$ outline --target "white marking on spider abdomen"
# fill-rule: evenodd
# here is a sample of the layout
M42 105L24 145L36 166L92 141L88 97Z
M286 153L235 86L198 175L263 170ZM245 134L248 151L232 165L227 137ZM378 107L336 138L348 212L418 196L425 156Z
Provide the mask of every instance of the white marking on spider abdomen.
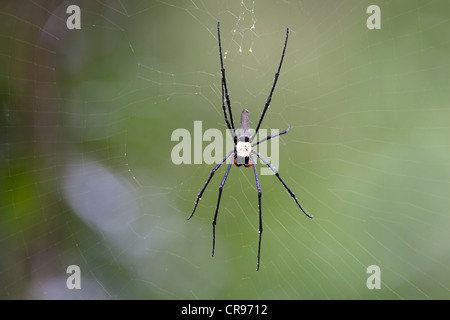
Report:
M249 157L251 153L252 148L250 142L238 141L236 145L236 152L238 157Z

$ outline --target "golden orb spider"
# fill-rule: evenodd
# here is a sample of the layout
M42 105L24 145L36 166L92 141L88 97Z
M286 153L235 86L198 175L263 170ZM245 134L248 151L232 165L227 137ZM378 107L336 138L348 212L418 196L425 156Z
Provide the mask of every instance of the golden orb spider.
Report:
M222 192L230 170L233 164L239 167L242 165L247 168L253 166L254 175L258 192L259 224L259 239L257 261L257 266L256 270L259 270L260 264L261 242L263 229L262 225L261 202L262 193L260 184L253 155L255 155L266 165L271 169L301 210L307 217L312 218L313 216L306 212L297 199L295 195L280 176L277 170L256 151L251 148L274 137L285 134L290 130L291 126L282 132L265 138L259 141L252 143L259 129L266 112L269 107L278 78L285 54L289 33L289 29L286 30L286 37L281 58L269 96L266 102L254 134L250 134L249 115L248 110L244 109L241 114L241 119L240 126L236 133L232 115L231 104L228 91L223 63L222 51L220 33L220 23L218 22L217 26L220 61L222 78L222 106L224 114L225 122L232 136L234 143L234 149L229 152L212 170L209 177L197 197L194 208L191 214L188 218L189 221L194 214L198 204L207 186L215 173L228 158L232 156L219 188L219 193L214 218L212 223L213 227L213 243L212 256L214 256L215 248L215 229ZM229 120L227 116L227 110L225 102L228 108Z

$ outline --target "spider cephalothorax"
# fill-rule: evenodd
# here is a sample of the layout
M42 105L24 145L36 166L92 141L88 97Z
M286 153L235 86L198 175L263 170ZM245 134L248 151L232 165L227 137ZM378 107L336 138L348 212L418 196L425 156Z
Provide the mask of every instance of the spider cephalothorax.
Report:
M215 229L220 202L223 189L232 165L234 164L239 167L243 166L247 168L253 166L254 175L258 192L259 232L259 239L257 259L257 270L259 270L260 262L261 243L263 227L262 226L261 200L262 195L261 188L254 160L253 155L257 156L263 163L269 167L282 184L304 214L310 218L312 218L299 203L295 195L280 176L276 168L263 158L257 151L253 150L253 147L263 142L280 135L287 133L291 127L280 133L265 138L254 143L253 140L259 130L261 123L270 104L275 87L277 82L284 57L289 33L289 28L286 32L286 37L281 58L269 96L266 102L257 126L255 132L251 136L248 110L244 109L241 114L241 121L239 129L235 131L229 95L228 91L223 63L222 51L220 35L220 27L219 22L217 23L219 50L222 77L221 81L222 89L222 107L227 127L233 139L235 146L222 160L222 161L213 168L208 179L198 195L192 212L188 219L191 219L204 192L214 174L231 155L231 159L221 183L219 187L219 192L217 204L213 221L213 245L212 254L214 257L215 245ZM227 108L230 119L228 119L227 112Z

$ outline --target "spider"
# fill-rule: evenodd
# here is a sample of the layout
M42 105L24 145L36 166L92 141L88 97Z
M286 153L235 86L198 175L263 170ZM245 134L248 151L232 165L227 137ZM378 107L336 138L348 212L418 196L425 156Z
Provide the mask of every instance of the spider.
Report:
M265 138L254 143L253 142L272 99L273 93L279 76L285 53L289 33L289 29L286 30L286 36L281 58L270 93L264 107L255 132L251 136L249 121L249 114L248 110L244 109L241 114L240 128L236 132L233 120L231 105L224 69L221 43L220 32L220 21L217 25L220 62L222 79L221 78L222 94L222 106L226 125L233 138L234 143L234 147L212 170L209 177L201 190L197 196L194 208L188 220L192 218L204 192L215 173L231 155L230 161L224 176L220 184L218 198L214 218L212 223L213 229L213 241L212 256L214 256L215 248L215 230L221 197L228 175L233 164L239 167L243 166L246 168L253 167L258 195L259 227L259 236L257 260L257 271L259 270L260 264L261 242L263 229L262 224L261 202L262 194L259 180L254 159L254 155L258 157L276 176L304 214L309 218L313 217L301 206L292 190L288 187L275 168L256 151L251 149L259 144L278 136L285 134L290 130L292 126L288 127L285 131ZM227 114L227 107L228 108L229 120Z

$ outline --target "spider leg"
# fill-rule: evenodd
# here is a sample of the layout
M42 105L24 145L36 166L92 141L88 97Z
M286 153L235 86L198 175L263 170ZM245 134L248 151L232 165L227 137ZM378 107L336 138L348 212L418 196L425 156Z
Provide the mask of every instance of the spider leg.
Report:
M198 204L199 200L201 200L202 195L208 185L214 174L226 160L233 152L235 150L231 150L222 160L220 163L215 166L211 172L209 177L205 184L197 196L197 197L194 208L191 214L188 218L187 220L190 220L194 214Z
M253 153L265 163L274 173L286 189L291 196L295 201L299 207L306 216L310 218L313 218L313 216L306 212L306 211L300 204L297 199L295 195L292 191L286 184L280 176L276 168L275 168L268 162L257 152L253 150L252 149L252 153Z
M234 141L236 134L235 136L234 123L233 125L233 129L227 117L227 113L225 105L224 90L224 81L222 78L222 106L224 114L225 120L225 122ZM231 116L231 112L230 110L230 114Z
M226 171L223 179L219 187L219 192L217 204L215 213L214 218L212 223L213 227L213 243L212 256L214 256L215 248L215 227L216 225L218 212L221 198L222 192L230 170L233 163L233 159L231 159L231 160Z
M251 139L252 140L253 140L257 133L259 129L263 119L266 112L269 107L272 97L279 75L283 61L285 55L286 47L288 39L289 29L287 29L286 33L286 37L282 54L279 66L277 71L275 74L273 85L270 92L269 96L265 105L259 121L255 131Z
M285 134L290 130L292 126L289 126L286 130L280 133L269 136L267 136L267 137L263 139L258 141L255 143L251 145L253 147L267 140L269 140L275 137Z
M258 251L257 262L257 266L256 270L258 271L259 270L260 262L260 256L261 242L263 229L262 224L261 202L262 193L261 192L261 188L256 168L256 165L254 160L252 156L251 157L251 161L252 159L254 173L256 184L256 185L258 192L258 199L259 219L259 238Z
M218 21L217 27L218 33L218 37L219 49L221 69L222 79L222 104L225 120L225 122L234 140L235 136L235 129L231 108L231 104L227 86L223 61L220 33L220 24ZM227 113L225 105L225 101L227 105L230 117L230 121L228 120Z

